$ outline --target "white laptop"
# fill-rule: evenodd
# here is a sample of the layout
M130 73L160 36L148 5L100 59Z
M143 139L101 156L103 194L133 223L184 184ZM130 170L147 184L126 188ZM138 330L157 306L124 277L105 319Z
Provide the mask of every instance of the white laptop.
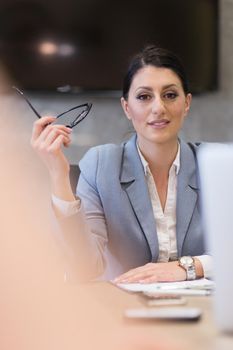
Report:
M216 293L214 296L214 311L216 323L220 330L228 332L233 332L233 144L206 144L201 149L198 155L198 159L200 174L200 181L202 197L202 210L206 235L207 245L214 259L214 277L216 284Z

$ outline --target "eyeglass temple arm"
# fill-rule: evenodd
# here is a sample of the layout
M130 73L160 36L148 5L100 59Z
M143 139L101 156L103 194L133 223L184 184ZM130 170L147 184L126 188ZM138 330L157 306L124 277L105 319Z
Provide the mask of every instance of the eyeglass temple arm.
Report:
M17 87L13 86L12 88L18 92L25 100L30 107L37 116L39 118L43 117L37 112L37 111L31 103L26 97L23 93L23 92L18 89Z

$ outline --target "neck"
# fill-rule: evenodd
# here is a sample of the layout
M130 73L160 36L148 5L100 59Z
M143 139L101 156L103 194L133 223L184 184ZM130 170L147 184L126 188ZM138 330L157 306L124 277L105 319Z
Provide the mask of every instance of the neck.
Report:
M152 172L156 169L156 173L168 173L171 166L175 159L177 153L178 147L178 142L177 138L165 144L146 144L146 142L142 142L138 141L139 148L147 162L148 162L150 169Z

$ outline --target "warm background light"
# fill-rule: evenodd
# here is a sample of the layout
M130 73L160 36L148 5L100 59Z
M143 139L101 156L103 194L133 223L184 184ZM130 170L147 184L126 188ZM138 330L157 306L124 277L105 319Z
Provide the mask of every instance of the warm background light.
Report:
M40 43L38 48L40 53L43 55L48 55L48 56L57 54L58 50L58 45L53 42L46 41L48 42L44 42Z

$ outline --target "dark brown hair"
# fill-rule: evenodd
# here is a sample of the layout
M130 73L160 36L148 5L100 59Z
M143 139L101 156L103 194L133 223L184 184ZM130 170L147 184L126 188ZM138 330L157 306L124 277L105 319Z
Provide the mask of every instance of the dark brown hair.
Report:
M123 96L127 101L128 97L128 93L134 77L137 72L142 68L149 65L157 67L162 67L170 69L178 76L182 84L183 89L185 94L189 94L189 89L188 82L185 70L181 61L175 54L168 50L154 46L155 45L148 45L139 53L134 56L128 68L128 70L123 81Z

